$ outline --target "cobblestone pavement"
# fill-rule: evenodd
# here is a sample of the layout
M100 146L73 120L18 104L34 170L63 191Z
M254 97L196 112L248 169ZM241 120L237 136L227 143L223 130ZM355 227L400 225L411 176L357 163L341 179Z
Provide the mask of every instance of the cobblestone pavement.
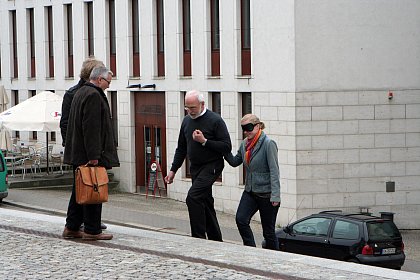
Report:
M216 242L160 232L110 225L107 231L115 235L112 241L85 242L60 239L65 217L54 216L7 209L0 207L0 242L2 250L0 257L0 279L7 279L286 279L326 279L367 279L420 279L417 274L336 261L247 247L237 244Z

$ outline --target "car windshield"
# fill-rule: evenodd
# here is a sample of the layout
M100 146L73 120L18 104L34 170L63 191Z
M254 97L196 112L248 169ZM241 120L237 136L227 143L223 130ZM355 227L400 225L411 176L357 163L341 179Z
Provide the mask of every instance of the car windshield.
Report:
M369 236L369 239L376 240L388 239L392 239L401 237L401 235L398 229L392 221L385 220L383 221L379 221L371 222L367 223L367 227Z

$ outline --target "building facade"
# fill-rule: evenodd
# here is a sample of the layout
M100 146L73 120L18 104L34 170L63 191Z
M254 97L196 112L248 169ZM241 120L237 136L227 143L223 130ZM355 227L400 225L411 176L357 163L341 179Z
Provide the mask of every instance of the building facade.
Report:
M150 164L154 161L160 164L164 176L171 164L184 111L183 98L186 91L196 88L205 94L207 106L225 119L236 151L242 138L239 122L243 113L255 113L266 125L266 133L278 142L282 200L277 222L282 225L316 211L336 209L358 212L362 207L377 215L382 211L395 212L395 222L402 228L420 228L420 184L420 21L420 2L415 0L380 0L374 1L352 0L230 0L99 0L91 1L73 0L0 0L0 83L6 87L12 106L43 90L51 90L63 95L66 89L77 83L79 70L84 59L91 55L103 61L114 73L114 78L107 92L116 130L121 167L114 170L122 191L143 193L147 189ZM215 204L218 210L235 213L243 188L243 169L226 166L220 180L214 187ZM168 196L184 202L190 183L187 162L178 172L174 184L168 186ZM42 136L32 132L14 132L14 136L26 141L43 141ZM61 143L61 137L57 131L50 140Z

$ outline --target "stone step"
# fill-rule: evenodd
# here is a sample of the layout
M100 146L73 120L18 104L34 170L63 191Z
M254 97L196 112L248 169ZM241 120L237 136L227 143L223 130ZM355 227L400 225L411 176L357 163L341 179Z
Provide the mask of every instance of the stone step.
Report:
M71 188L73 181L73 177L71 172L65 172L63 175L58 173L52 173L48 174L44 173L37 173L33 175L30 173L26 173L24 181L21 174L16 174L13 177L9 175L8 180L8 184L10 189L17 188ZM108 172L109 181L109 190L118 190L119 182L114 180L114 176L113 173Z

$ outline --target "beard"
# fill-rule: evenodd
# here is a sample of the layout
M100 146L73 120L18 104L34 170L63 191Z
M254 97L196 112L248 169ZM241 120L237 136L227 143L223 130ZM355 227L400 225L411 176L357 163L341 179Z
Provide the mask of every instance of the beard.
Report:
M200 109L198 113L193 115L192 116L189 112L189 116L193 119L195 119L199 117L203 111L203 110L200 106Z

